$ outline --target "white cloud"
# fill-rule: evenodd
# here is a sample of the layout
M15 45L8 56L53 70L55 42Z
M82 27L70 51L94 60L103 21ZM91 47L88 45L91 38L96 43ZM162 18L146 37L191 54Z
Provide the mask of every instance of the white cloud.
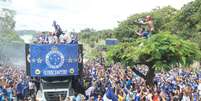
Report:
M60 25L61 25L63 29L66 29L70 31L73 29L78 30L88 27L94 28L99 30L100 29L115 28L113 27L117 26L117 21L120 21L126 19L129 15L140 12L148 11L159 6L165 6L170 5L178 9L184 4L193 0L13 0L13 4L17 12L16 19L17 23L16 24L16 29L24 29L47 30L51 30L53 29L51 25L53 24L51 24L53 20L57 20Z

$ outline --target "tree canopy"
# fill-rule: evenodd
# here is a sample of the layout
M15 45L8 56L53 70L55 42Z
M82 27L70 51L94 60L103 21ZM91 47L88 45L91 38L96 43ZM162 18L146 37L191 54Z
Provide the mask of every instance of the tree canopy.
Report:
M199 0L195 0L183 6L182 9L178 12L177 16L176 16L174 21L175 21L172 28L174 29L177 35L185 39L188 39L194 42L199 44L199 47L201 47L201 19L200 21L201 17L201 1Z

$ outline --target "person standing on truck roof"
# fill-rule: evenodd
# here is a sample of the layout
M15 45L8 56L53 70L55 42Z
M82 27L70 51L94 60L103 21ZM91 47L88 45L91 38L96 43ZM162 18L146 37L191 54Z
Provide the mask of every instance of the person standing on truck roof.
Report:
M56 36L59 38L61 34L64 34L61 28L56 22L57 21L53 21L53 26L55 30Z
M56 22L57 21L53 21L53 26L55 30L55 33L57 37L57 43L59 43L60 42L59 37L60 39L60 35L64 34L64 33L61 28Z

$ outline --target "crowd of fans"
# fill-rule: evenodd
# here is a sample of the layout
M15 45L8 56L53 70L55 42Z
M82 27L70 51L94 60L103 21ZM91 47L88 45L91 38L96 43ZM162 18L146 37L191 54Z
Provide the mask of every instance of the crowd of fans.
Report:
M156 73L154 80L154 87L150 87L145 84L145 80L134 73L130 67L124 68L120 63L109 66L111 67L106 68L102 65L97 62L88 62L84 64L82 82L80 82L83 87L86 88L85 93L82 94L76 93L72 99L68 98L69 101L201 101L201 71L195 71L178 68L173 69L168 72L164 72ZM0 68L0 101L11 101L15 100L22 101L34 101L34 96L37 91L38 87L37 86L37 82L30 78L26 76L25 72L19 68L13 68L9 66L5 66ZM137 69L144 73L148 72L146 66L138 66ZM31 100L32 95L33 99Z
M73 101L85 101L83 100L92 101L200 101L201 99L201 72L199 71L183 70L185 69L177 68L173 69L168 72L166 72L156 73L156 75L154 79L154 87L151 87L147 86L144 79L138 76L134 73L130 67L124 68L123 70L123 66L119 64L112 65L112 66L106 69L106 68L98 63L88 62L87 64L86 62L83 72L84 73L83 86L88 89L86 89L85 94L79 94L75 95ZM139 66L135 68L144 73L147 71L146 66Z
M7 65L5 66L1 66L0 69L0 101L25 101L30 99L29 96L35 93L30 93L31 89L35 89L36 88L32 88L35 83L32 82L28 76L27 78L25 71L20 68L15 68L12 66ZM36 87L35 85L34 87Z

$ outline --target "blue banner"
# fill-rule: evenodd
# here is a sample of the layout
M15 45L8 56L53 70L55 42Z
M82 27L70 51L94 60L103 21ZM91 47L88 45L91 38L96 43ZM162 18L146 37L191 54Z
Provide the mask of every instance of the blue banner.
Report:
M36 77L61 76L78 75L78 45L76 44L61 44L57 45L35 44L34 45L30 45L30 72L32 77Z

